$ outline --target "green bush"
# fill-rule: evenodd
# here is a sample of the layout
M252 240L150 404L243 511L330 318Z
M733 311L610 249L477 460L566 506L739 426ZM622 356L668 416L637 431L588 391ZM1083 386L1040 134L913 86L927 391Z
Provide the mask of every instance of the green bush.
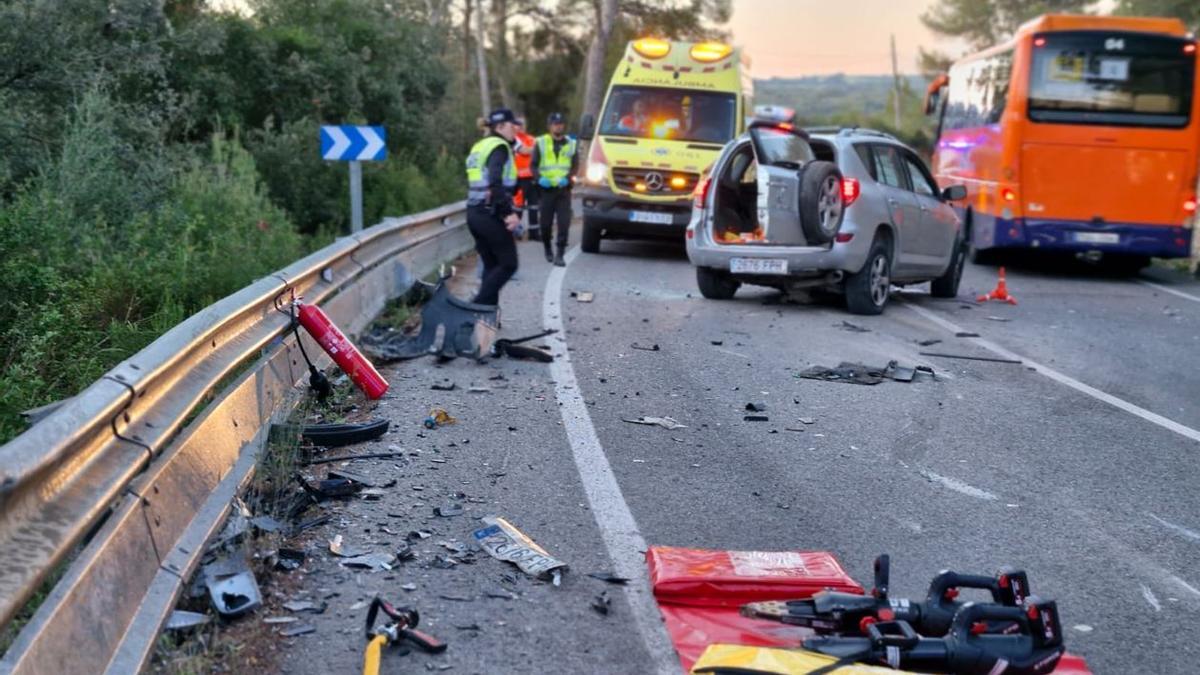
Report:
M23 428L18 411L76 394L110 368L197 310L300 257L310 246L279 207L273 206L261 184L251 155L234 139L218 134L191 156L173 161L155 156L140 162L122 162L122 148L112 146L113 105L101 94L93 91L77 107L60 156L46 172L26 183L0 211L0 297L12 299L0 306L0 443L8 440Z

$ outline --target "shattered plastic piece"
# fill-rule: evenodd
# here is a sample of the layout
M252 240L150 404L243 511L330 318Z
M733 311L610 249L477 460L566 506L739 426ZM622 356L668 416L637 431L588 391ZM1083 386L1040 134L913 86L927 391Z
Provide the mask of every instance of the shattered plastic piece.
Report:
M445 594L439 594L439 598L452 601L463 602L469 602L474 600L474 597L470 596L463 595Z
M406 591L414 591L418 588L415 584L411 583L400 584L400 588Z
M553 578L557 586L561 572L567 569L567 564L554 558L544 549L506 520L496 516L488 516L482 520L489 526L475 531L473 536L482 549L494 558L515 564L525 573L536 578Z
M272 533L280 531L282 529L282 525L275 519L268 516L259 516L251 519L250 523L257 529L264 532Z
M331 469L328 473L329 478L343 479L352 481L358 483L363 486L370 487L379 487L379 484L372 478L367 475L343 469Z
M977 333L966 331L959 331L955 333L955 337L964 338L974 338L981 336Z
M872 331L869 329L843 320L839 327L847 331L857 333L866 333Z
M282 604L282 608L292 612L310 612L318 614L323 613L327 608L327 603L323 602L319 604L311 601L290 601Z
M998 322L1009 322L1013 319L1003 317L995 316L987 316L985 319Z
M721 340L713 340L709 343L714 346L723 346L724 342Z
M213 606L223 617L232 618L240 616L260 606L262 601L261 594L255 579L243 560L239 558L228 559L232 566L219 566L215 563L204 568L205 583Z
M438 391L454 391L457 387L456 383L452 381L447 380L443 382L436 383L431 386L431 390Z
M396 551L396 556L398 560L402 562L414 559L415 557L415 553L407 542L401 542Z
M462 515L464 509L462 504L452 503L444 506L439 506L434 508L434 514L438 516L447 518Z
M298 474L294 477L306 492L314 497L318 502L338 498L344 498L352 496L362 489L363 485L348 479L326 479L318 481L315 485L311 484Z
M795 375L797 378L810 379L865 385L875 385L884 381L883 368L868 367L862 364L843 362L835 368L820 366L813 366Z
M342 560L339 564L345 567L349 567L364 568L374 570L392 570L391 563L395 560L395 556L389 553L370 553Z
M767 408L765 403L756 403L752 402L745 405L745 410L749 412L765 412Z
M590 604L591 608L602 615L608 615L611 603L611 598L610 598L607 590L595 596Z
M487 387L477 386L471 386L468 390L469 393L490 393L491 389Z
M341 557L356 557L361 555L365 555L368 551L361 549L352 548L344 545L342 535L338 534L329 542L329 549L332 554Z
M457 419L453 417L444 409L438 408L433 408L423 423L427 429L435 429L439 427L456 423Z
M165 630L184 630L194 628L209 623L212 617L210 615L201 613L181 610L174 610L169 617L165 626Z
M805 425L812 425L816 423L815 418L807 417L802 417L797 420L801 423Z
M406 538L410 541L414 541L419 540L426 539L432 536L432 533L428 531L418 530L414 530L407 533Z
M651 417L643 416L636 419L623 419L623 421L634 424L660 426L666 429L671 430L682 428L686 428L686 425L682 425L672 418L668 417Z
M618 585L625 585L631 580L608 572L603 573L588 573L586 576L603 581L607 583Z
M930 346L941 343L943 341L940 339L927 339L916 342L920 346Z
M387 432L390 424L388 420L376 420L366 423L336 423L307 425L300 427L289 425L273 425L271 430L272 434L278 433L299 434L314 445L328 448L341 447L373 440L380 437Z
M273 617L267 617L263 619L263 623L272 625L277 624L295 623L299 620L297 617L283 616L277 616Z
M478 360L488 353L493 345L497 329L497 307L493 305L480 305L455 297L442 279L435 285L416 282L429 299L422 308L420 332L414 337L388 329L374 328L361 339L363 350L378 362L413 359L430 354L437 354L446 360L461 356ZM436 344L440 333L442 337L440 345Z
M436 555L430 565L432 567L443 569L454 569L458 564L458 562L449 556L441 555Z
M287 638L300 636L316 632L316 627L310 624L302 624L304 625L299 625L280 632L280 635Z
M658 352L656 351L660 351L660 346L656 343L649 347L641 345L637 343L633 343L630 347L636 350Z
M591 303L594 299L594 293L587 291L572 291L570 295L576 299L579 303Z
M745 415L743 418L744 421L759 422L765 422L769 421L769 416L765 415Z

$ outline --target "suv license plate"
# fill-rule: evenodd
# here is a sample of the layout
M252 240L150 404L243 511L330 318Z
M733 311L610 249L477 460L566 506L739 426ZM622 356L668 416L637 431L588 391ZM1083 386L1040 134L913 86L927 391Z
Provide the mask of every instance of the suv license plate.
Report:
M628 219L632 222L637 222L655 224L673 224L673 214L669 213L640 211L631 211Z
M1079 243L1098 244L1120 244L1120 235L1116 233L1084 232L1074 232L1074 240Z
M730 262L730 271L733 273L779 275L786 275L788 271L787 259L732 258Z

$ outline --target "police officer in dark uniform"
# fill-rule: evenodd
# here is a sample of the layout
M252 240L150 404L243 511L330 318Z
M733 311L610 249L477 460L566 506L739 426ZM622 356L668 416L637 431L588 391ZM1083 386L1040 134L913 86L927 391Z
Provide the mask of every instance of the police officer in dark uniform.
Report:
M515 138L514 115L510 109L500 108L491 112L486 119L488 134L473 146L466 160L468 191L467 225L476 243L476 249L483 263L483 273L480 288L473 301L478 304L499 305L499 291L517 271L518 259L514 233L520 225L520 214L515 208L512 200L517 181L512 142Z

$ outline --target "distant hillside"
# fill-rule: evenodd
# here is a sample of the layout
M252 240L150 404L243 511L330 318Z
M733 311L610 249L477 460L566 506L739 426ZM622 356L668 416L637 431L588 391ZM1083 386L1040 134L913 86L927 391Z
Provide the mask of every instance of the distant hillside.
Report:
M882 115L890 111L889 99L893 78L889 75L852 76L838 75L760 79L755 81L755 104L777 104L794 108L802 121L809 124L852 114L870 117ZM907 85L909 95L922 95L928 83L923 76L902 76L902 86Z

